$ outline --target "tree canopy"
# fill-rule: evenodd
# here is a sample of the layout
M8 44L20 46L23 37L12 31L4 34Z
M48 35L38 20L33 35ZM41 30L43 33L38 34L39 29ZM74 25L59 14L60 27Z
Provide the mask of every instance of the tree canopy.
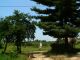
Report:
M37 3L48 7L46 9L42 9L35 7L32 8L32 11L34 11L38 13L38 14L42 14L34 17L37 19L40 19L41 20L38 25L38 26L44 30L43 34L46 35L47 35L58 38L64 38L65 42L65 46L67 50L68 42L68 38L73 38L77 36L80 30L79 29L80 18L79 16L80 12L79 14L80 9L79 8L80 4L79 6L76 2L78 1L76 0L30 0L33 1Z
M23 13L19 12L21 11L15 10L13 14L14 15L8 16L6 17L1 19L0 22L0 35L1 39L5 39L6 43L5 47L6 45L7 47L7 43L12 41L13 43L14 41L17 47L17 52L21 52L21 42L25 40L26 37L28 39L29 38L33 39L35 35L34 36L35 30L36 29L34 24L32 22L32 17L27 14ZM6 50L6 46L4 50L5 51Z
M37 2L39 4L41 4L49 7L44 10L42 10L38 8L35 7L31 9L39 14L46 14L46 17L45 15L37 16L36 19L40 19L41 20L40 24L39 24L42 29L43 27L44 33L45 34L59 38L58 37L64 38L62 37L73 37L77 36L78 32L79 32L77 28L75 28L77 25L75 21L77 20L77 14L78 16L77 9L77 5L76 0L43 0L45 1L41 0L31 0ZM56 9L50 9L50 7L54 7Z

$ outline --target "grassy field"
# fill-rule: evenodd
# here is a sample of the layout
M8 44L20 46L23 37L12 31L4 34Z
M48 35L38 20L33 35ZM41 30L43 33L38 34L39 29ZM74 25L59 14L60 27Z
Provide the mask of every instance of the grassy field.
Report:
M3 49L0 49L0 56L0 60L28 60L28 59L26 54L29 53L36 51L48 51L50 48L50 46L43 46L41 49L37 46L23 46L21 47L22 53L26 53L24 54L16 54L16 46L13 44L8 44L7 51L6 49L6 54L2 54L1 51L2 53Z

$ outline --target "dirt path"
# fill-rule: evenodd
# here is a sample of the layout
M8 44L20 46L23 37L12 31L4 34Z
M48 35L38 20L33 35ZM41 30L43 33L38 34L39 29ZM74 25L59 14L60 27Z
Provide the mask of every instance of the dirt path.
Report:
M40 54L33 54L34 58L30 59L33 60L54 60L52 58L48 57L44 56L46 55Z
M47 57L47 56L42 54L42 52L38 53L34 53L33 56L34 57L32 57L28 60L80 60L80 56L74 56L70 57L63 55L59 55Z
M78 56L72 57L60 56L47 57L45 55L41 54L33 54L34 58L31 58L31 60L80 60L80 57L79 56L77 57Z

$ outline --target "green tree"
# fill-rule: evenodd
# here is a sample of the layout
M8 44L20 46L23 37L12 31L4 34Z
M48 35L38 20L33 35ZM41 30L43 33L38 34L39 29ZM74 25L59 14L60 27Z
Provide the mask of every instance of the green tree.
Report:
M22 13L17 10L15 10L12 16L8 16L6 17L2 20L1 20L0 24L1 22L0 27L0 31L2 35L5 39L6 42L4 51L6 51L7 43L9 41L15 40L14 41L17 47L17 52L20 53L21 53L21 42L25 40L25 38L28 38L28 35L29 35L29 38L33 38L31 36L33 35L34 37L35 30L35 26L32 22L31 20L32 20L31 16L27 15L29 14ZM30 33L31 33L31 34L27 34Z
M31 19L32 19L28 14L20 13L19 11L15 10L13 15L11 16L9 16L9 20L10 18L13 23L14 27L14 36L16 37L16 41L14 42L16 42L17 50L20 54L21 50L21 42L26 38L31 38L31 34L32 36L31 32L32 32L34 37L35 30L35 26L36 25L32 24ZM29 33L29 34L28 35L28 33Z
M2 52L5 52L7 47L7 43L11 40L12 32L13 32L12 29L12 25L9 20L2 18L4 19L0 19L0 39L4 41L2 42L6 42L5 43L4 51Z
M41 9L36 7L35 7L31 9L39 14L42 14L40 15L35 17L36 19L40 19L41 20L38 25L40 25L38 26L44 30L43 34L46 35L47 35L58 38L58 39L63 38L64 38L66 50L67 50L69 46L68 39L68 38L72 38L77 36L78 32L79 32L78 29L77 25L75 21L77 20L77 15L78 15L77 11L77 7L76 0L31 0L33 1L39 3L37 4L41 4L48 7L44 10Z

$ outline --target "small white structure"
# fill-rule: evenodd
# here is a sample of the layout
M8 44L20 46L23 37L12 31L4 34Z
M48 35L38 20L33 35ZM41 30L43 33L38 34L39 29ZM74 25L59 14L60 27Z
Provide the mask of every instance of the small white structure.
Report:
M39 48L42 48L42 43L40 42L39 44Z

